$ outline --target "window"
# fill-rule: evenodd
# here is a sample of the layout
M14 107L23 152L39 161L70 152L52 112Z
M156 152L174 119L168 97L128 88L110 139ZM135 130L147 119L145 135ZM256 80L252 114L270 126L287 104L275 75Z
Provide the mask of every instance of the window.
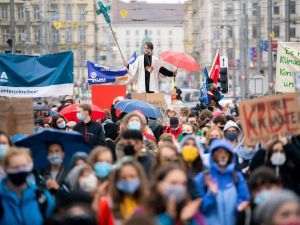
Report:
M81 42L85 42L86 40L86 35L85 28L84 27L80 27L79 30L79 41Z
M54 45L59 43L59 38L60 40L59 35L59 31L55 29L53 29L52 32L52 44Z
M227 6L226 10L224 11L226 11L226 15L229 15L227 16L232 15L233 15L233 12L234 10L232 5L228 5L230 6Z
M228 38L232 38L233 36L233 30L232 29L234 28L230 27L232 28L226 29L227 31L227 36Z
M258 15L257 14L258 3L253 3L252 6L253 11L252 9L252 15L254 16Z
M296 1L290 1L289 10L290 10L290 14L296 14Z
M129 36L130 34L130 30L126 30L126 35Z
M68 21L72 20L72 6L70 4L66 4L68 5L65 5L65 10L66 20Z
M41 33L39 28L38 27L34 27L33 29L34 35L34 40L38 45L40 43L41 37Z
M72 40L72 31L70 28L66 29L65 38L65 39L67 43L67 44L71 44Z
M169 39L169 45L168 43L169 49L171 49L173 48L173 43L171 39Z
M85 66L86 56L86 51L84 49L80 49L79 52L79 56L80 66Z
M54 20L58 20L59 18L59 14L58 5L56 4L51 4L51 10L50 8L51 15L51 19Z
M25 9L23 4L19 5L17 7L17 16L18 20L23 20L25 17Z
M40 20L40 11L39 6L35 5L34 7L33 5L33 16L34 20Z
M0 18L3 19L8 19L8 15L9 9L8 4L3 4L3 2L0 6Z
M273 10L274 15L279 15L280 13L280 6L275 6L274 5Z
M291 38L295 38L296 36L296 28L294 27L290 27L289 32L289 34Z
M84 5L78 5L79 16L79 20L84 21L86 18L86 7L88 6Z
M275 25L273 28L274 36L276 37L280 37L280 26L279 25Z
M252 27L252 36L253 38L257 38L257 27L258 26L254 25Z
M9 28L7 27L2 27L1 30L1 34L2 42L6 44L7 39L8 41L9 35Z
M25 41L25 31L24 27L17 27L16 30L16 41L19 42Z

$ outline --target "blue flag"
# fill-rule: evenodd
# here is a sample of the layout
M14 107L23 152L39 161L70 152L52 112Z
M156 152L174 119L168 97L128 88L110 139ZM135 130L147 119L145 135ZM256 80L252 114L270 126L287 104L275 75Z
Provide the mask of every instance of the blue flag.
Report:
M209 74L207 68L205 67L203 71L203 82L202 86L200 90L200 99L199 99L201 103L205 106L208 106L209 104L208 89L207 90L208 86L208 82Z
M73 95L73 52L62 52L59 53L37 56L24 55L0 54L0 96L13 97L50 97L64 95Z
M123 76L127 74L127 70L128 69L124 68L118 70L114 70L100 66L89 61L87 62L88 74L88 84L97 84L110 83L115 82L117 76L118 77Z
M136 60L138 56L136 52L134 52L132 56L130 58L128 62L128 64L133 64Z

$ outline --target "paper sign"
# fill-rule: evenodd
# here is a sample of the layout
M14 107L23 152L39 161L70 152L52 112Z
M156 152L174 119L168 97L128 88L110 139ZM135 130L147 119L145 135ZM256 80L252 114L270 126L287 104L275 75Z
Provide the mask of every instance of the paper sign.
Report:
M167 105L165 99L164 94L160 93L148 93L150 94L144 93L133 93L132 95L132 99L135 99L147 102L160 108L165 108Z
M242 101L240 105L240 117L243 130L245 137L245 143L248 145L253 145L260 141L264 142L270 140L275 137L279 135L289 135L300 134L300 102L299 96L295 93L288 94L258 98L254 100Z
M288 93L295 92L295 79L296 73L300 71L300 43L298 42L279 42L278 44L277 57L276 72L275 89L276 92Z
M17 133L30 134L32 134L34 126L33 111L33 104L32 99L22 98L23 99L14 98L10 98L0 97L0 130L1 130L9 134L9 135L13 135Z

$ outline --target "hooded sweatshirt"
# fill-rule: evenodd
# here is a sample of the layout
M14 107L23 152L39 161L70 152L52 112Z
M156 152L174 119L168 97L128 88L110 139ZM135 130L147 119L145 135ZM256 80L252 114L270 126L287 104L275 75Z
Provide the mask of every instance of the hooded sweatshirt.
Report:
M208 225L234 225L236 221L237 208L240 203L244 201L249 201L250 197L248 188L245 180L240 172L235 171L235 157L233 153L233 147L228 141L224 140L217 140L212 143L210 150L211 153L210 158L210 166L208 171L204 172L198 174L195 178L196 187L202 199L201 210L205 217ZM231 162L227 165L226 169L222 171L221 169L213 159L213 155L220 147L227 151L231 154ZM215 194L210 191L207 186L205 181L208 174L211 176L213 181L217 184L218 188L218 192Z

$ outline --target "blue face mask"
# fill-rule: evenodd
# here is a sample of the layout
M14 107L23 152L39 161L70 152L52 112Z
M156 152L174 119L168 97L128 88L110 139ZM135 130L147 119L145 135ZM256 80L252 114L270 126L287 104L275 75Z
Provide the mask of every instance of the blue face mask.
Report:
M63 161L63 156L59 154L52 154L48 155L48 161L51 163L49 164L56 165L61 165Z
M141 123L138 121L130 121L128 124L127 128L131 130L140 130L141 128Z
M179 203L183 201L186 197L187 196L187 192L185 187L181 185L170 185L163 192L165 196L169 199L173 197L174 198L175 198L177 203Z
M78 112L77 115L78 120L80 121L84 121L85 119L85 117L82 113Z
M106 178L108 177L112 170L112 165L106 162L97 162L94 166L94 170L97 177L101 179Z
M119 180L117 183L117 188L118 190L127 194L133 195L131 194L133 194L137 191L140 186L140 180L137 178L127 181L128 180Z
M236 132L225 132L224 134L226 139L228 139L230 141L235 141L238 137L238 133Z
M272 192L271 192L267 190L262 190L264 191L260 191L256 196L254 199L254 203L257 205L263 204L264 202L270 198Z
M7 152L9 147L7 144L0 144L0 159L3 159Z

